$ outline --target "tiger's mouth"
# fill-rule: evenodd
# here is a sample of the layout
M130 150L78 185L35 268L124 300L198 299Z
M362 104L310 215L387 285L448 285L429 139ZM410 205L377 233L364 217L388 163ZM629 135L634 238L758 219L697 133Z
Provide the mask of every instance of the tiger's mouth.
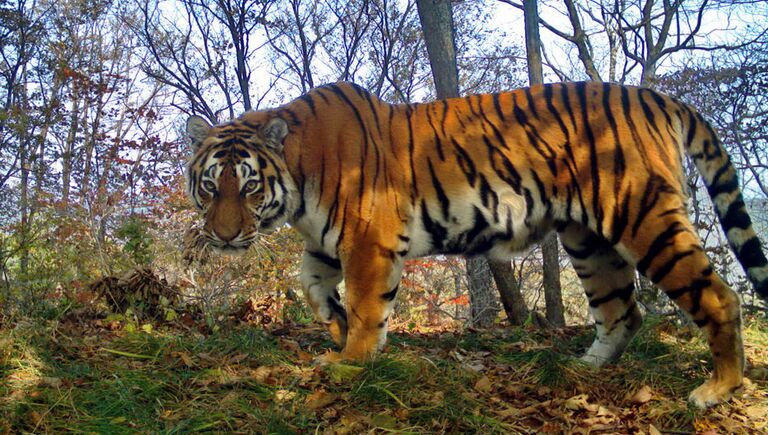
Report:
M216 235L208 234L207 231L205 235L206 237L207 245L215 252L219 254L240 255L244 253L255 243L256 239L255 235L251 237L243 237L239 235L229 240L225 240Z
M223 243L209 243L209 245L217 254L236 255L242 255L247 252L251 245L251 243L242 243L234 244L227 242Z

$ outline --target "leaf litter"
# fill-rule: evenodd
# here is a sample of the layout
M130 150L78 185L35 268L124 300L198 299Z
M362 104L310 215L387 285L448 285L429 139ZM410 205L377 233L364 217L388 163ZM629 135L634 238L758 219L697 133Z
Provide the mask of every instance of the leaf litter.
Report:
M763 433L768 429L768 386L764 377L756 376L733 401L702 412L690 409L684 400L688 392L707 377L706 350L701 338L678 340L665 322L646 327L617 366L601 369L588 368L572 358L591 334L585 327L553 331L497 329L464 333L395 331L385 354L366 364L343 363L317 367L311 360L331 345L323 331L314 325L265 323L262 316L254 322L233 322L220 333L203 333L182 323L183 315L176 323L168 322L131 332L103 319L69 319L37 325L19 324L0 333L0 434L20 432L55 433L66 431L95 432L183 432L208 430L239 433L467 433ZM766 321L749 320L746 327L748 374L762 374L768 364Z

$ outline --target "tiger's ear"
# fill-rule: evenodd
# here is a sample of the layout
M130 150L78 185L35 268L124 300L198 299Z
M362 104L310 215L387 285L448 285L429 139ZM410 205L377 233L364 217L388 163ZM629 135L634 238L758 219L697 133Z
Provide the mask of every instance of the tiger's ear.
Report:
M186 132L190 140L190 144L192 147L193 151L196 151L202 143L210 129L212 128L206 119L196 115L193 115L188 118L186 125Z
M284 119L276 117L269 121L262 127L261 134L265 141L266 145L278 151L282 151L283 145L283 139L288 135L288 126Z

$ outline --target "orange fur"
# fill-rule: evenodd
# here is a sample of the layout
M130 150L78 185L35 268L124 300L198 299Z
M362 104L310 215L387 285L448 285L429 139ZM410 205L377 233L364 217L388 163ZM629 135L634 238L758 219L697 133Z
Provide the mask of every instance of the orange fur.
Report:
M339 83L318 88L290 103L273 110L247 113L230 123L212 128L190 119L189 130L198 149L188 168L189 189L198 206L207 212L207 232L214 246L245 248L259 233L287 221L301 232L306 242L301 284L319 321L328 325L343 352L325 356L325 360L366 359L382 346L404 259L438 253L510 257L556 228L585 286L599 334L584 359L598 365L618 358L642 321L633 294L634 268L652 279L707 332L716 366L711 379L690 396L699 407L725 400L741 384L743 364L738 297L713 271L686 213L682 155L692 156L717 206L718 215L739 260L761 296L768 294L768 267L744 206L731 162L710 126L692 108L651 90L596 83L547 85L490 95L479 95L424 104L391 105L353 84ZM334 287L343 278L347 284L346 309ZM259 188L250 193L243 190L250 179ZM219 184L206 193L207 181Z

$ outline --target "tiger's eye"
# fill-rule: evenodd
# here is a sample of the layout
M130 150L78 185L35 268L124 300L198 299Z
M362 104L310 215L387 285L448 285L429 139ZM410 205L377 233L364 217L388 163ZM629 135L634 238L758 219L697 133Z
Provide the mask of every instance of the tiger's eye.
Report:
M203 183L203 187L208 191L212 193L215 193L216 191L216 185L212 181L206 180Z
M244 193L250 193L256 190L258 186L258 184L255 180L251 180L247 182L243 188Z

